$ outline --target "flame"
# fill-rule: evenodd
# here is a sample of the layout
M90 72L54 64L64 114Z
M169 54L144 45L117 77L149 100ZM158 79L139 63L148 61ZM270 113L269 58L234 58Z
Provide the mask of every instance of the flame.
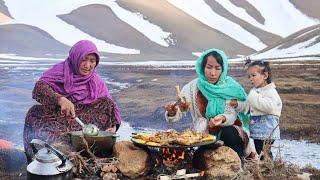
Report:
M180 148L161 148L162 155L163 161L163 163L167 165L167 166L174 165L184 160L185 158L185 150Z
M158 158L154 159L156 160L156 162L154 166L155 166L155 167L159 165L160 162Z

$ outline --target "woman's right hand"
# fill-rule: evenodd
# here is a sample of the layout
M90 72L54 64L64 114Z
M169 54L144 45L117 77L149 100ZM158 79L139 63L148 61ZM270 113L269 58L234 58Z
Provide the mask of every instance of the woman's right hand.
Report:
M168 112L168 116L175 116L178 110L178 109L174 102L170 102L172 103L167 103L165 106L166 111Z
M105 130L113 133L116 133L116 126L112 126L114 127L111 127Z
M71 101L64 97L60 97L62 98L59 98L58 103L61 108L61 114L65 115L67 117L75 118L75 109L74 105Z
M189 107L191 103L184 98L184 100L180 103L179 107L181 111L181 112L185 112L188 111Z

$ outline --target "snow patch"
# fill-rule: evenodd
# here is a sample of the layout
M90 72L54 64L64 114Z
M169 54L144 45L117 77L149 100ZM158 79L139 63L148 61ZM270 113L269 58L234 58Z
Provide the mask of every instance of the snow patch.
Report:
M255 59L261 59L280 58L294 57L305 56L315 55L319 56L320 54L319 49L320 51L320 43L315 43L316 40L320 38L320 36L316 36L308 40L294 45L288 48L282 49L280 49L280 45L269 50L265 52L259 54L255 54L249 57L251 57Z
M202 52L192 52L192 55L199 57L201 56Z
M294 33L304 28L319 24L319 20L316 20L308 17L300 11L294 7L294 5L288 0L270 0L266 1L260 0L247 0L250 4L254 6L261 14L265 20L264 28L268 31L272 32L281 36L285 37Z
M237 6L232 3L228 0L217 0L215 1L224 7L224 8L237 17L249 23L254 26L263 30L277 34L278 33L271 31L274 29L268 29L268 27L266 27L251 16L249 15L245 9Z
M277 155L279 150L278 146L280 149L282 159L283 159L292 163L301 166L299 167L303 167L309 164L317 168L320 168L320 157L318 152L320 152L320 145L315 143L309 143L306 141L285 140L284 140L276 140L273 146L272 151L273 155Z
M109 78L104 78L106 77L102 78L107 84L112 85L119 88L120 90L125 89L127 89L130 85L129 83L125 83L117 82Z
M266 46L261 40L251 33L242 28L241 26L221 16L213 11L210 6L209 6L202 0L191 0L187 1L181 0L167 0L168 2L192 16L196 19L205 24L227 35L245 45L257 51L262 49L266 47Z
M160 66L164 67L177 66L190 66L195 65L195 61L139 61L135 62L101 62L98 64L107 65L119 65L136 66L151 66L155 67Z
M0 58L3 59L7 59L20 60L45 60L60 61L65 59L57 58L53 58L39 57L35 57L21 56L14 54L0 54ZM3 62L2 60L0 61ZM21 62L23 61L19 61Z
M306 35L316 30L319 30L320 28L320 27L318 27L316 28L311 30L299 35L300 36L298 36L293 39L297 39Z
M116 14L118 18L125 22L135 29L143 34L149 39L154 42L163 46L167 47L171 44L174 44L172 39L169 37L171 33L163 31L159 26L155 25L144 19L142 14L138 12L139 13L133 13L120 7L116 2L110 1L103 1L100 3L110 7L112 11Z

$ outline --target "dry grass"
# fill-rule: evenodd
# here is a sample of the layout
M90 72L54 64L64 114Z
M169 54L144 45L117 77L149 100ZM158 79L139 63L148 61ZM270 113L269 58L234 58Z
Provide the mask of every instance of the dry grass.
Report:
M260 179L258 180L271 179L283 180L290 179L299 179L298 174L302 174L302 172L307 172L313 174L313 176L319 174L319 170L316 169L309 165L306 169L301 169L296 165L286 162L281 158L281 148L283 148L279 146L277 147L273 147L279 149L275 157L270 156L270 151L273 146L270 142L274 141L271 138L274 131L277 127L275 127L269 137L265 142L261 153L258 160L244 160L243 170L233 179Z
M285 161L282 159L280 153L281 147L275 147L279 149L279 150L275 157L275 160L269 157L268 150L272 146L267 144L265 145L263 150L264 158L263 160L246 160L243 166L243 170L237 174L238 175L232 179L239 180L244 180L255 179L253 180L260 179L258 180L271 179L283 180L290 179L300 179L297 175L304 173L311 173L310 179L320 179L320 170L315 168L310 165L308 165L302 168L298 167L298 166Z
M301 172L300 168L297 166L284 162L281 158L281 156L280 151L281 147L277 147L278 149L278 153L275 160L274 161L272 156L270 156L270 152L272 145L272 141L271 137L275 130L278 126L273 129L273 130L269 137L264 143L262 151L260 155L259 156L259 160L245 160L243 168L243 171L235 178L246 179L262 179L260 180L267 179L297 179L297 174Z
M102 158L96 157L92 151L90 149L87 142L83 137L82 140L85 145L85 149L82 150L77 152L71 145L64 143L57 143L53 144L53 146L63 153L73 164L73 173L75 177L85 179L101 179L100 174L102 170L102 168L106 165L114 165L118 162L116 158L113 157L109 158Z
M312 174L310 177L310 179L320 179L320 170L318 169L317 169L311 165L307 165L301 169L303 170L301 171L306 172Z
M292 165L280 160L276 160L274 161L267 159L269 160L257 161L248 161L244 164L243 169L234 179L261 179L259 180L268 179L284 179L282 180L289 179L297 179L297 174L300 173L300 169L296 166Z

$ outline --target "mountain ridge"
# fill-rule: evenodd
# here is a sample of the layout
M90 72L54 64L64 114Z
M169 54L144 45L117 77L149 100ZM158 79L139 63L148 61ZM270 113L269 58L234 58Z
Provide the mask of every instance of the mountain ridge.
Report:
M121 53L111 53L113 47L103 48L110 51L100 50L104 56L128 59L139 59L139 56L146 58L159 57L166 59L176 59L180 57L187 59L192 59L196 53L212 47L223 49L231 57L241 57L265 52L282 43L281 48L289 48L298 43L309 40L320 33L316 30L308 36L301 36L303 32L309 29L302 21L287 27L297 29L301 26L301 30L286 37L281 36L270 31L279 32L284 30L275 30L281 21L274 22L270 21L273 17L266 17L268 7L262 7L263 3L259 3L248 0L212 1L204 0L200 2L208 8L204 12L209 17L223 18L222 20L212 19L217 23L221 23L220 30L213 28L208 19L204 19L205 15L200 20L197 12L186 9L192 5L192 1L182 5L180 0L124 0L94 1L80 0L78 5L73 4L73 10L67 13L54 15L77 31L103 42L122 47ZM22 55L41 55L46 54L50 51L54 54L66 54L68 48L72 45L71 41L59 42L55 34L44 35L44 30L32 24L31 15L27 15L28 21L24 20L17 0L0 0L0 13L14 19L9 22L0 22L0 40L5 43L0 44L0 53L12 53ZM318 23L320 16L316 11L320 4L310 0L303 2L295 0L288 1L281 3L274 1L270 1L270 7L280 6L284 11L280 13L282 21L291 16L301 21L309 16L308 23ZM232 35L227 33L240 33L244 31L248 32L264 43L267 47L257 51L249 47L255 47L255 44L246 44L238 38L245 38L245 34ZM224 31L226 23L223 19L228 21L229 25L244 29L238 32L230 30ZM51 1L45 9L52 5L56 8L60 8L68 2L58 0L54 5ZM41 44L38 48L24 44L26 39L34 45ZM308 48L319 42L316 36L316 41L303 47ZM125 52L131 50L137 50L134 54ZM167 45L156 39L162 38ZM29 8L36 1L31 0ZM196 4L195 3L192 10L197 10ZM15 33L23 34L23 36L15 35ZM63 31L58 35L63 37ZM299 41L293 40L299 36ZM22 22L27 22L24 27ZM148 30L152 30L151 36ZM289 8L291 11L285 13ZM32 16L38 18L36 14ZM80 36L79 34L79 39L84 39ZM147 29L151 27L156 29Z

